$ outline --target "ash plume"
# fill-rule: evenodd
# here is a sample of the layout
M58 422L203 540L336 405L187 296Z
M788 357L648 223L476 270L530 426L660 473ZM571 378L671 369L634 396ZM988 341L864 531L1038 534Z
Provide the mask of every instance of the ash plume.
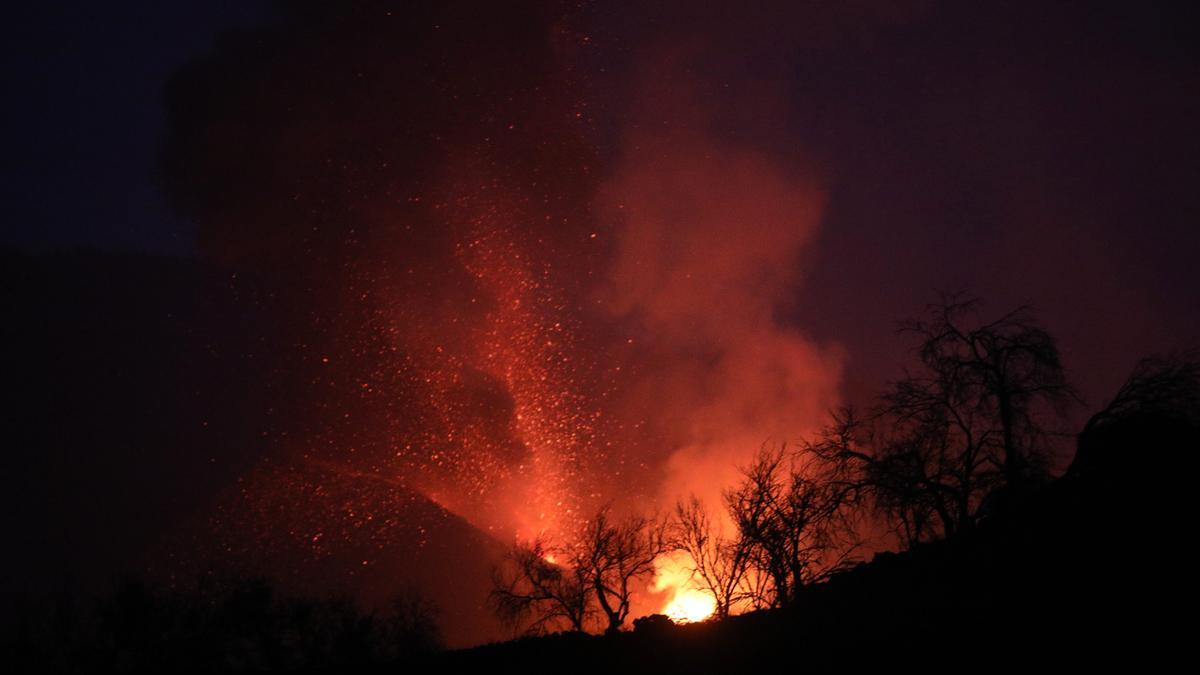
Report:
M163 178L178 207L196 222L198 245L209 260L229 270L230 291L239 303L272 316L273 334L260 336L269 380L239 384L269 389L277 400L260 425L270 450L244 478L223 493L195 527L219 532L219 549L184 557L244 555L250 568L330 580L330 561L353 561L342 582L371 577L367 596L388 582L365 572L407 548L448 550L435 531L414 539L398 524L419 493L496 541L535 536L564 537L599 504L614 502L629 510L654 510L691 491L715 500L746 457L768 438L786 440L809 429L837 401L842 351L813 340L781 311L800 290L806 251L813 246L825 197L815 171L724 129L732 112L771 124L777 102L757 85L740 98L706 96L715 81L694 74L707 55L688 44L627 52L602 17L552 2L471 8L435 3L405 3L403 13L373 2L335 9L320 3L296 3L272 26L229 36L212 55L178 74L169 92L172 128L163 156ZM599 76L605 59L640 77Z

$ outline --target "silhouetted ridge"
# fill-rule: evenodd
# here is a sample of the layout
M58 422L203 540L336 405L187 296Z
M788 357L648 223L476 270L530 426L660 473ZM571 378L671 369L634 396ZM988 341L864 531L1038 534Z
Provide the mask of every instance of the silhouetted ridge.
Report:
M1165 604L1194 588L1183 552L1168 544L1190 530L1187 490L1178 489L1190 481L1200 433L1195 361L1145 362L1118 396L1079 436L1079 452L1066 475L1013 501L972 528L947 539L919 544L906 552L877 554L871 561L834 575L826 582L802 588L790 608L747 613L718 622L673 626L657 620L634 632L605 637L569 634L527 639L447 654L446 663L458 667L520 668L542 663L582 663L596 671L720 673L778 669L780 663L793 663L809 672L854 672L870 667L962 672L1035 667L1164 667L1189 637Z

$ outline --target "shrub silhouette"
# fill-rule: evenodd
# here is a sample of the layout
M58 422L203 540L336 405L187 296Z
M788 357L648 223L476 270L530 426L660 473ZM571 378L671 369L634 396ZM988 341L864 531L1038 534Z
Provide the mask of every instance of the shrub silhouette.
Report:
M412 593L401 595L385 613L366 611L347 597L308 598L281 595L265 580L238 580L187 592L160 588L134 579L119 580L113 591L82 612L76 599L41 613L30 607L21 618L21 625L7 640L5 660L20 670L43 672L206 672L295 671L365 667L410 662L427 657L441 647L433 607Z

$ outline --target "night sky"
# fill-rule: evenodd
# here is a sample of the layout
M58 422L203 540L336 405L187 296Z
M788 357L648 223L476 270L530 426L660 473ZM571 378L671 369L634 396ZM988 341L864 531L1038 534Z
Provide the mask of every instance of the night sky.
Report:
M1200 345L1196 260L1200 258L1200 35L1194 6L1138 3L750 3L480 3L171 2L22 7L5 26L5 223L0 241L10 402L6 407L6 593L64 583L92 584L129 570L175 583L216 569L267 574L298 586L347 588L370 601L403 584L427 589L443 607L452 644L496 635L478 608L491 555L512 537L559 531L600 502L660 507L689 490L715 496L760 442L809 434L838 403L863 401L912 362L896 324L948 290L975 294L991 314L1028 302L1057 341L1084 402L1067 416L1076 426L1111 395L1140 357Z

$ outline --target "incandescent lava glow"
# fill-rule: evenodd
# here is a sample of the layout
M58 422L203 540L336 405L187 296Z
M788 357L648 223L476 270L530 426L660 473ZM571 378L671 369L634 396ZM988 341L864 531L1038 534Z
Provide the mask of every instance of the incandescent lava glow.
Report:
M709 618L714 614L716 607L715 599L709 594L694 588L685 587L676 590L673 599L663 608L663 613L677 623L686 623L703 621Z
M688 564L689 560L685 554L677 553L660 557L655 561L656 573L651 589L655 593L666 593L666 601L660 612L679 624L702 621L711 617L716 609L716 601L712 595L696 587L693 574Z

